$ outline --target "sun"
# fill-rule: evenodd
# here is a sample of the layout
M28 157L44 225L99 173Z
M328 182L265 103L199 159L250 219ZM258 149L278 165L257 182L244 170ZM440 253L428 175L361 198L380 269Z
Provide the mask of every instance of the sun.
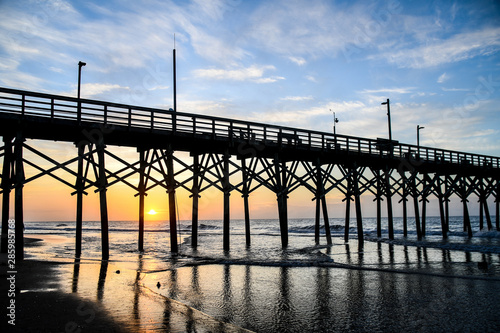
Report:
M152 215L156 215L158 213L153 209L152 209L146 214Z

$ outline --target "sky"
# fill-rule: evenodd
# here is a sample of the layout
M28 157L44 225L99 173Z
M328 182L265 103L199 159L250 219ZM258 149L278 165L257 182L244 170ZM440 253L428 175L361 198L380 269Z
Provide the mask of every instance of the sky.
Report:
M0 0L0 86L76 97L79 60L87 63L82 69L82 98L169 109L173 106L172 55L175 46L177 58L177 111L204 114L331 132L334 112L339 121L336 125L336 133L371 138L388 136L386 106L380 104L390 98L392 138L401 142L416 144L416 125L425 126L420 132L420 145L500 157L500 3L496 1L343 1L302 0L250 1L238 0L148 1L130 1ZM44 143L45 147L71 156L71 147L59 148Z

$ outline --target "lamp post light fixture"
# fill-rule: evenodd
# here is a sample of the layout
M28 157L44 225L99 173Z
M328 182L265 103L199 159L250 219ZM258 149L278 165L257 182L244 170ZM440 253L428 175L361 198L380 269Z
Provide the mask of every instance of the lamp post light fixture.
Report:
M387 110L388 122L389 136L389 140L392 142L391 122L390 113L390 101L388 98L387 101L380 104L383 105L387 105Z
M86 63L81 61L79 61L78 65L79 69L78 74L78 99L80 99L81 77L81 68L84 66L86 66Z
M417 149L419 149L420 143L420 139L419 134L420 130L425 128L425 127L418 125L417 126Z
M333 128L334 136L336 136L336 123L340 122L339 121L337 117L336 119L336 115L334 111L333 114ZM331 109L330 110L331 112Z

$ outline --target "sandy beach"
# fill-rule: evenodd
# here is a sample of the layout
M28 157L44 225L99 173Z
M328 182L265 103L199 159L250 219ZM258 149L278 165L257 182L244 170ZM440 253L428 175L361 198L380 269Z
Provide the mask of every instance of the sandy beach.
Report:
M106 276L108 269L110 275L130 277L138 274L135 270L127 268L131 263L88 260L69 262L68 260L54 261L27 259L17 264L15 278L15 316L7 319L2 318L2 332L132 332L155 331L182 332L194 329L199 332L247 332L247 330L216 320L177 301L158 295L147 287L131 283L126 279L115 279ZM43 239L26 238L26 251L38 247L61 241L59 237L49 236ZM7 272L6 256L2 256L0 263L2 284L0 290L1 295L7 295L9 291L9 283L2 283L10 276ZM132 291L137 302L141 299L141 303L133 303L132 313L128 313L130 306L123 300ZM85 274L97 271L101 271L96 281L86 280ZM2 297L2 309L9 307L9 298ZM112 292L113 305L108 304L108 292ZM81 264L82 277L77 277ZM112 270L118 266L124 271ZM103 276L103 267L107 268ZM145 317L139 318L139 312ZM103 300L104 292L107 297ZM92 282L96 283L92 288Z

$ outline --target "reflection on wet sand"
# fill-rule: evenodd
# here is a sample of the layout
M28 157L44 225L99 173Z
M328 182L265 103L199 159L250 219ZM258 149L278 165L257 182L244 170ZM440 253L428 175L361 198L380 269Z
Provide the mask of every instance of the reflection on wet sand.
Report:
M139 255L134 262L124 263L103 261L98 264L75 260L67 275L71 292L99 301L127 329L134 332L147 330L180 331L238 331L238 326L261 332L350 331L454 330L459 328L474 331L479 328L483 331L500 329L500 323L496 315L500 309L496 298L500 291L500 279L495 277L495 265L491 264L497 256L377 243L360 251L345 244L322 249L336 259L333 264L265 266L261 263L193 265L163 270L150 270L156 265L154 259ZM489 262L488 271L478 270L477 261ZM333 267L335 263L344 263L356 269ZM110 274L120 268L121 274Z

